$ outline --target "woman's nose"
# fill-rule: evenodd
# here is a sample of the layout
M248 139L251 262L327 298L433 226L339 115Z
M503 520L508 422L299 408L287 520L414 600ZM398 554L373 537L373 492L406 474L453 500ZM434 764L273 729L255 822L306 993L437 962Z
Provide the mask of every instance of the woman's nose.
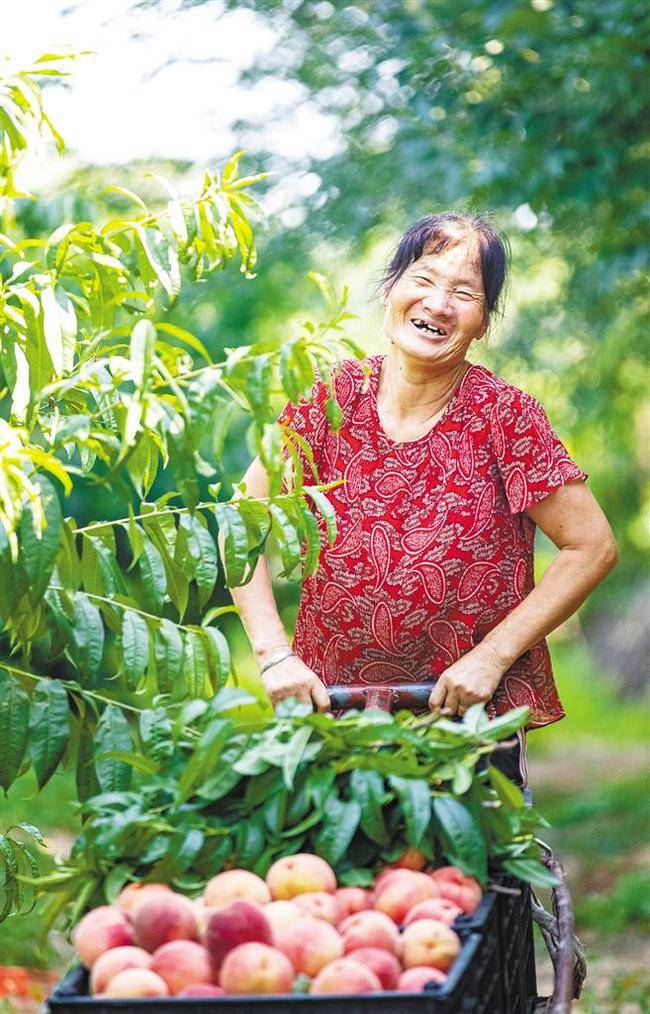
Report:
M432 285L425 296L422 300L423 306L428 309L433 313L447 310L450 302L450 294L445 286L441 285Z

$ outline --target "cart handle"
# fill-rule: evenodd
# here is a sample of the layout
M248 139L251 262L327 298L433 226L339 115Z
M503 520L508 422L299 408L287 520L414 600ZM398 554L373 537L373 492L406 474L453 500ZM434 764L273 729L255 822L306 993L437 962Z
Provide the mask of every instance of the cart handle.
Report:
M343 686L339 685L327 687L331 709L336 710L357 709L361 710L376 709L390 713L395 707L415 711L427 708L430 695L435 685L434 682L408 684L356 685Z

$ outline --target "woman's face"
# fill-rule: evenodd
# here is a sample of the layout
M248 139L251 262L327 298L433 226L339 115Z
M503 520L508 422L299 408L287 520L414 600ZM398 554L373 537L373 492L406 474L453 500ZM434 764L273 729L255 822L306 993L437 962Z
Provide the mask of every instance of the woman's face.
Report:
M452 366L462 362L472 341L485 333L487 322L484 312L485 301L478 246L470 240L460 241L439 253L425 253L407 268L386 297L384 331L388 339L403 353L424 363Z

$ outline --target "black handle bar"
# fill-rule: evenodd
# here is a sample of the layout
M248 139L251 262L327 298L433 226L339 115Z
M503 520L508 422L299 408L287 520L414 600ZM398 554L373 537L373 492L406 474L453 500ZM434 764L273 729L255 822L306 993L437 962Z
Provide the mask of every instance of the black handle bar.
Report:
M429 697L435 685L434 682L407 684L359 685L342 686L338 685L327 687L332 710L349 709L377 709L389 712L395 709L405 709L415 711L427 708Z

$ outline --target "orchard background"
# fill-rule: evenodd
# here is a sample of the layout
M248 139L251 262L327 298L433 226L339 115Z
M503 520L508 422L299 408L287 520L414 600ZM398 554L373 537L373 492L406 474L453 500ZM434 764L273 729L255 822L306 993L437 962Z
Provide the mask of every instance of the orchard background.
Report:
M423 212L450 207L489 209L512 239L513 272L506 314L480 360L542 400L611 520L621 562L579 614L549 639L566 720L529 738L535 804L554 825L546 834L568 868L580 932L590 951L591 976L581 1011L649 1010L647 597L649 414L647 400L647 141L640 122L647 103L647 6L640 0L466 0L357 3L302 0L126 1L112 14L91 0L65 8L55 2L37 24L34 4L25 3L9 31L0 84L3 315L0 444L3 461L0 671L5 703L11 693L12 740L3 765L2 833L23 822L41 828L48 846L36 851L41 876L66 854L81 825L76 800L98 783L126 789L132 744L123 706L154 711L171 686L180 637L186 652L179 708L229 683L262 697L250 649L230 602L214 545L217 521L229 531L229 581L242 579L268 525L275 548L276 594L288 632L295 618L300 576L294 529L309 538L311 566L318 550L301 495L237 512L225 506L256 448L277 463L279 446L271 424L285 400L309 388L311 370L334 357L383 350L376 284L385 257L403 227ZM0 927L3 964L60 970L69 952L60 930L39 947L42 913L14 914ZM542 572L552 548L540 538L537 564ZM30 834L11 830L19 850ZM93 759L93 737L105 750Z

